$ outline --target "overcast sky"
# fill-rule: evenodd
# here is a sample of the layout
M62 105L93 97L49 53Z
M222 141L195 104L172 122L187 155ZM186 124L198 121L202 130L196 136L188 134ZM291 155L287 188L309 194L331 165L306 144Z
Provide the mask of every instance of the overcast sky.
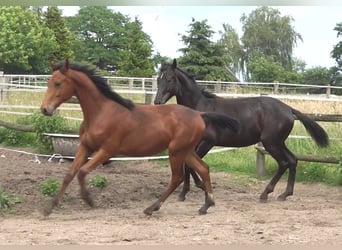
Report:
M241 37L242 32L240 19L243 13L248 15L258 6L112 6L111 9L133 18L137 16L142 23L144 32L150 35L154 45L154 50L160 52L161 55L175 58L181 55L177 50L185 46L180 40L180 35L186 35L193 17L197 21L207 20L207 22L215 33L213 37L215 41L219 38L218 32L222 29L222 24L225 23L231 24ZM338 6L277 6L271 7L279 10L282 16L287 15L291 16L295 20L291 23L294 28L303 38L303 42L299 41L294 51L294 56L306 62L308 68L317 66L330 67L335 66L335 61L330 57L330 53L334 45L341 41L341 37L337 39L337 32L333 30L337 23L342 22L342 5ZM63 9L63 15L77 15L78 7L67 6L69 7L59 7Z

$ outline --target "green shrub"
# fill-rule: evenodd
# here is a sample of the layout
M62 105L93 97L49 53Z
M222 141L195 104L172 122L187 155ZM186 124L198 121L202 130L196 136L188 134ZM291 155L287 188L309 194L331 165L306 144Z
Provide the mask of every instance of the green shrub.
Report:
M1 187L0 189L0 210L10 210L11 207L16 204L21 202L21 199L18 197L10 197Z
M60 184L58 180L54 179L50 179L40 183L40 190L42 194L48 196L52 196L56 195L60 187Z
M95 187L104 188L109 182L107 178L103 176L97 175L93 177L89 180L90 185Z
M45 116L39 112L35 112L29 118L33 124L36 136L37 147L40 152L45 153L49 153L53 152L53 148L51 138L48 138L50 137L44 135L44 133L63 133L68 130L67 124L67 120L61 116L57 114L52 116Z

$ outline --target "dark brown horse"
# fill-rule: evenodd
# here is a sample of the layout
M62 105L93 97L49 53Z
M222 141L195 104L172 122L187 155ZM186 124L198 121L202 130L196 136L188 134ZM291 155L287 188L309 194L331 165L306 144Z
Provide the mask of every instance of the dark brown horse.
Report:
M93 202L86 187L85 177L93 169L100 164L105 162L111 157L119 154L130 156L149 156L168 149L172 177L167 189L156 202L144 210L145 214L149 215L158 210L167 198L183 180L183 164L185 163L198 172L204 183L205 197L205 203L199 210L199 214L205 214L210 206L214 205L214 201L208 167L195 152L195 148L202 137L206 138L206 133L218 126L224 130L229 129L237 130L238 124L235 120L223 115L212 113L202 113L180 105L157 106L153 105L135 105L129 100L123 98L111 89L103 78L94 74L94 71L82 66L71 64L67 61L58 65L52 65L53 73L47 84L47 91L41 105L41 111L46 115L52 115L58 106L74 95L78 98L83 114L84 119L80 127L80 143L70 169L65 176L60 190L43 213L48 216L54 207L58 205L68 185L77 174L82 198L92 207ZM89 161L88 156L92 156Z
M266 201L269 193L273 192L275 186L285 171L289 168L289 174L287 186L285 192L278 197L279 200L285 200L288 196L293 194L296 172L297 160L294 154L286 147L285 142L293 127L295 115L301 121L311 136L319 146L327 146L329 141L328 136L322 127L297 110L287 105L276 99L269 97L264 97L238 98L228 99L222 98L201 89L190 75L177 67L177 63L175 59L172 64L163 64L160 70L160 76L158 79L158 89L154 104L165 104L171 97L176 96L177 103L200 111L211 112L216 112L228 115L238 120L240 124L240 132L235 134L228 130L223 131L212 140L203 140L197 147L196 151L201 158L214 146L241 147L252 145L261 141L264 147L277 162L279 167L277 172L260 196L260 201ZM191 173L197 186L201 187L202 183L194 171L186 168L183 189L179 197L183 201L189 189L189 179Z

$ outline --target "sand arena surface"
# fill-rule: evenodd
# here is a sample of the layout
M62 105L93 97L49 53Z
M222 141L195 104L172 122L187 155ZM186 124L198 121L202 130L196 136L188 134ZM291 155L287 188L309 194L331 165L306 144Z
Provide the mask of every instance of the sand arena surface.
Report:
M7 193L21 198L22 202L14 206L15 214L0 213L0 245L14 245L59 244L126 245L167 244L171 245L224 244L309 245L315 246L319 245L342 246L342 187L330 187L323 184L310 184L296 183L294 196L283 202L276 201L276 197L285 189L286 181L280 181L276 187L275 192L269 196L269 202L264 204L259 202L258 198L268 181L256 180L252 183L241 182L239 177L225 173L210 173L217 206L209 208L207 215L198 215L198 210L204 201L204 193L192 185L185 202L178 202L179 188L170 196L160 209L150 217L144 215L143 210L154 202L166 188L170 177L170 167L159 165L153 161L113 162L105 166L101 166L89 174L88 179L96 175L106 176L110 183L103 189L88 187L97 206L91 209L80 198L77 180L75 178L67 190L64 200L48 218L44 218L39 211L47 200L39 191L39 183L48 179L55 178L61 181L70 165L69 161L60 164L55 160L49 163L46 158L39 158L41 164L35 163L34 156L0 149L0 185Z

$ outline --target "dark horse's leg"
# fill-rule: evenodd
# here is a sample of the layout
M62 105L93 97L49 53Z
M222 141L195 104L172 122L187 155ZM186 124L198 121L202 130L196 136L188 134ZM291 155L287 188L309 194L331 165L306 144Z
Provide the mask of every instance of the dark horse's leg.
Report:
M190 168L186 165L184 165L184 181L182 190L180 194L179 195L179 201L184 201L186 195L190 189L190 173L195 183L196 187L200 188L204 190L204 188L203 184L196 171ZM196 150L196 152L199 157L202 158L206 155L213 146L213 145L208 143L204 141L202 141L197 145Z
M270 182L266 187L263 193L261 194L260 199L261 202L266 202L268 198L269 193L273 192L275 186L279 180L288 167L289 173L287 186L285 192L278 197L278 200L286 200L287 196L289 196L293 194L295 179L296 172L297 160L293 153L285 146L285 143L270 144L266 142L263 142L265 148L270 154L278 163L278 170L274 177L272 178Z

